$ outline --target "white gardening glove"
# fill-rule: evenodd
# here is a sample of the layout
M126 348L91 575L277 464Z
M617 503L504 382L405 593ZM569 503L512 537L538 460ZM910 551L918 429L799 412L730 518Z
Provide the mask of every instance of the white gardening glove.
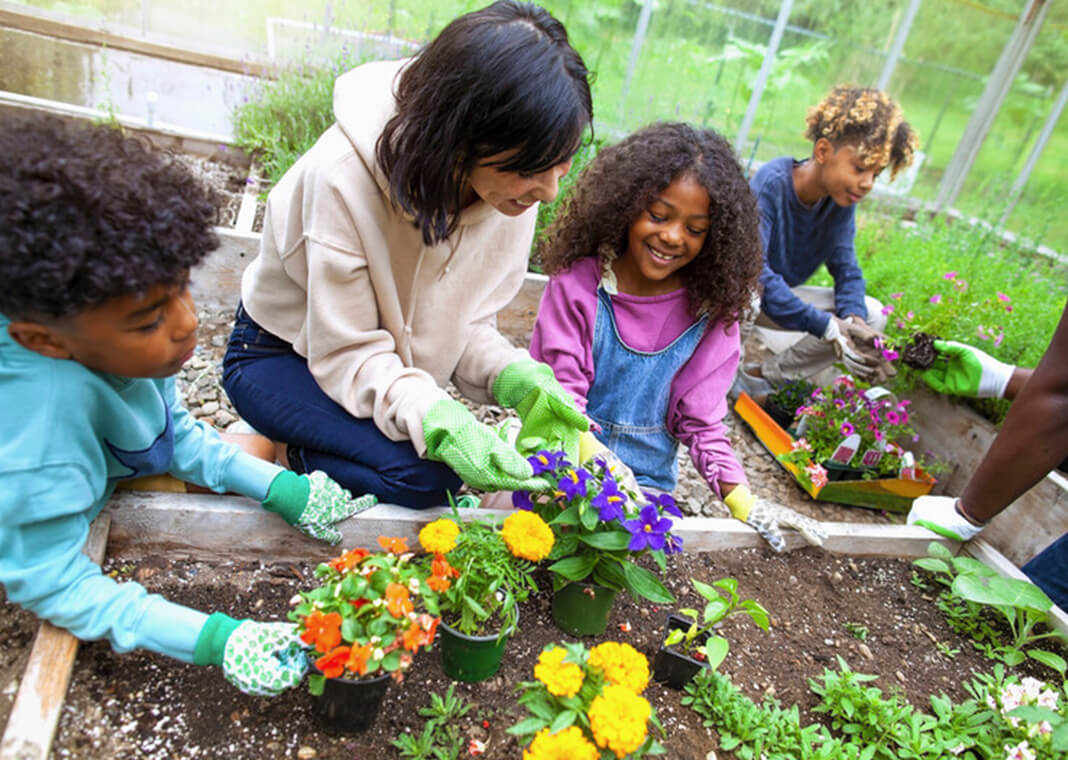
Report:
M935 340L934 347L939 354L931 367L920 375L930 387L940 393L979 398L1003 398L1016 366L997 360L976 347L953 341Z
M774 551L781 552L785 547L785 541L779 529L781 525L797 530L808 544L820 547L827 536L826 530L820 522L796 512L776 502L759 498L752 494L746 485L738 485L723 499L733 516L755 529Z
M981 532L983 526L977 526L963 516L957 509L957 499L952 497L924 495L915 499L907 517L907 524L918 525L949 539L963 542L971 539Z
M842 361L849 372L858 377L866 380L870 378L876 370L878 366L877 362L872 363L864 356L854 348L839 318L832 315L829 320L821 339L831 344L838 359Z

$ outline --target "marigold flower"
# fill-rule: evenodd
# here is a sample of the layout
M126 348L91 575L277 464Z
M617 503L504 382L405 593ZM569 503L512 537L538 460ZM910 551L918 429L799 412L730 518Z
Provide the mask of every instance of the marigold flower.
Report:
M501 536L509 550L514 555L535 562L542 560L549 555L555 541L553 531L544 520L534 512L517 511L504 520L501 532Z
M352 646L346 663L346 667L349 671L361 676L365 675L368 669L368 662L371 658L373 653L373 646L370 644Z
M619 758L623 758L641 746L647 735L647 721L651 711L649 702L625 687L614 684L607 684L600 695L592 700L588 713L591 728L597 746L610 750Z
M419 540L424 549L429 552L444 554L456 547L456 541L460 531L459 526L452 520L441 518L426 525L419 533Z
M337 678L344 672L346 663L350 653L350 647L346 646L340 646L335 648L315 661L316 667L328 678Z
M550 733L550 728L545 728L538 732L523 754L523 760L597 760L599 756L597 749L585 736L579 727L572 725L554 734Z
M385 598L388 610L393 617L399 618L407 616L413 609L413 605L410 599L408 590L405 586L395 583L391 583L387 586Z
M399 555L408 552L407 539L402 537L391 537L379 536L378 541L379 545L386 551Z
M369 552L365 549L359 548L355 548L328 562L330 566L339 573L343 573L355 567L364 559L369 556Z
M552 695L562 697L569 697L578 693L584 680L584 674L582 668L574 663L565 663L564 659L567 655L566 649L556 647L552 647L543 650L534 669L535 678L543 683Z
M314 646L320 652L328 652L339 645L341 641L340 627L342 620L341 615L336 612L324 614L319 610L313 610L304 620L304 630L299 636L304 643Z
M650 674L646 657L626 643L608 641L591 648L588 660L589 665L600 669L604 674L606 681L627 688L636 694L642 693L648 684Z

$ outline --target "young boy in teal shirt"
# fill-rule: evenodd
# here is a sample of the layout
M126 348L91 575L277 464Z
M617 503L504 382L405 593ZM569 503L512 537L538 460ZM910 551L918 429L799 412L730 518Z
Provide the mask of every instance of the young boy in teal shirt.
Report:
M342 537L332 524L374 504L375 496L353 497L320 472L303 477L248 454L190 415L178 400L173 376L194 353L197 319L188 285L190 269L218 245L212 230L216 211L190 173L175 160L108 126L73 126L47 116L19 116L0 121L0 409L0 579L8 599L84 639L107 638L118 652L143 647L190 663L220 665L227 679L244 692L270 696L299 683L307 666L293 624L235 620L220 613L209 615L168 601L133 582L116 584L81 552L92 520L100 513L120 480L165 472L218 492L231 491L256 499L308 535L335 543Z
M877 351L871 350L871 337L886 325L881 303L865 294L865 281L854 249L855 207L870 192L878 175L888 167L892 177L911 164L918 140L898 105L881 90L840 85L808 112L806 137L814 143L811 157L800 162L788 156L769 161L756 172L750 183L761 215L760 230L765 252L761 308L756 324L766 328L808 333L797 343L759 365L748 365L739 371L739 385L751 395L769 392L771 383L811 376L840 359L849 371L865 379L873 379L880 365ZM803 285L825 263L834 281L833 289Z

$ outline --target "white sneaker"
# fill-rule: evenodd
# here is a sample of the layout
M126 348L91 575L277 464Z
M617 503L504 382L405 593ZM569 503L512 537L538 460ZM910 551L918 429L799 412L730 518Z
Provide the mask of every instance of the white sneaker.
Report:
M745 392L758 403L763 403L764 399L774 390L771 385L766 379L749 373L757 367L752 365L748 367L739 367L736 377L728 393L728 397L733 401L737 400L741 392Z

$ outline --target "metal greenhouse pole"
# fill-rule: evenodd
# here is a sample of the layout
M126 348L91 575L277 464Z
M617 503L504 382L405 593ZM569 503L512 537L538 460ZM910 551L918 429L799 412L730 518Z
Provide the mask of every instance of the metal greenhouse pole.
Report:
M1014 209L1024 189L1037 162L1045 148L1058 122L1068 100L1068 80L1066 80L1057 100L1039 135L1025 164L1009 193L1009 202L1000 220L999 224L1003 225L1008 217Z
M779 13L770 39L767 48L765 56L753 87L753 91L735 143L735 151L740 157L743 152L744 147L766 84L793 5L793 0L782 0Z
M954 203L960 194L967 176L1001 106L1046 16L1051 4L1050 0L1029 0L1019 18L1016 26L991 74L974 112L945 171L934 205L936 212Z
M903 50L922 0L911 0L904 19L898 29L878 81L877 88L881 90L887 90L891 77Z
M630 55L620 96L620 115L624 113L625 105L644 39L647 33L654 4L654 0L645 0L641 9L634 37L632 43Z

